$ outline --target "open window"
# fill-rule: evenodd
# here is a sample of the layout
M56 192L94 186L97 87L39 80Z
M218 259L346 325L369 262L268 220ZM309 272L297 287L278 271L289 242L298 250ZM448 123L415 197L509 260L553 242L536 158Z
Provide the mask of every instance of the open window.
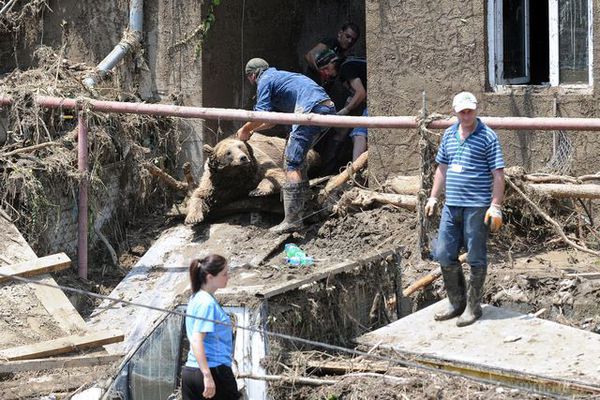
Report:
M590 86L592 82L592 0L488 0L489 79L492 87L504 85L577 85Z

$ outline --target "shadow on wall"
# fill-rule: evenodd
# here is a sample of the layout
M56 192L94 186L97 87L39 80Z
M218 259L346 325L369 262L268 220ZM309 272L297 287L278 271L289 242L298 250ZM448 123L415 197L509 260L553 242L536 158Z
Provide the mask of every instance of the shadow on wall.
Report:
M532 156L529 150L530 150L532 142L532 135L535 132L520 130L515 131L519 146L520 163L526 170L530 171L532 167ZM531 91L527 89L522 97L522 103L519 107L517 100L513 92L509 95L509 103L511 115L521 117L534 117L534 112Z

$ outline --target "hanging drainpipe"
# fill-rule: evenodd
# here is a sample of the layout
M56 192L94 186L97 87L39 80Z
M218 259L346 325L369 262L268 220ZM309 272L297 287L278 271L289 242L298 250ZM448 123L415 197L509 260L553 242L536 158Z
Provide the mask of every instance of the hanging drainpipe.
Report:
M78 110L78 169L80 176L78 206L78 247L77 251L78 257L78 274L83 279L87 279L88 267L88 191L89 187L88 162L88 127L84 110Z
M140 44L142 38L143 18L143 0L131 0L130 4L129 25L120 42L114 48L98 65L93 73L84 78L83 83L88 89L93 90L98 82L106 77L115 65L123 59L126 54Z

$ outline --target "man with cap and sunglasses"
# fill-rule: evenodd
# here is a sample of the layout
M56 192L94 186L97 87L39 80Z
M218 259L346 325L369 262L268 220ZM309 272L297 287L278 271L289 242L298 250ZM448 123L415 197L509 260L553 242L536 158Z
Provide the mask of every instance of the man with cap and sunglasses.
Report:
M323 89L309 78L301 74L278 70L269 66L265 60L260 58L253 58L246 63L245 72L247 80L252 84L257 86L255 111L275 111L291 113L335 114L335 106ZM282 189L285 216L283 222L270 230L276 233L287 233L297 231L303 227L303 214L305 202L309 192L307 173L306 156L321 131L319 126L293 125L286 146L284 156L284 166L286 178L286 183ZM274 125L253 121L244 124L237 132L237 136L244 141L248 141L253 132L268 129Z
M461 92L454 97L452 107L459 121L444 132L436 158L437 166L430 196L425 207L425 213L427 217L434 215L438 198L445 186L445 203L442 210L435 256L440 263L444 282L449 302L448 308L433 317L439 322L459 316L456 325L460 327L472 324L482 316L481 302L487 270L487 243L488 231L495 232L502 226L501 204L504 196L504 162L501 147L496 133L477 118L477 101L474 95L468 92ZM462 245L466 248L471 272L467 289L461 265L457 258Z

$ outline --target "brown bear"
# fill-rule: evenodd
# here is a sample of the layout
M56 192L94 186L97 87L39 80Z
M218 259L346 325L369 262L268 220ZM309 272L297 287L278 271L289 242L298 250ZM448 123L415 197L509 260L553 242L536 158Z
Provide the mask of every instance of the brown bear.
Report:
M214 148L208 145L204 145L205 161L203 174L198 186L192 194L188 206L188 210L185 223L193 225L203 221L211 209L246 196L264 196L279 192L285 181L283 162L285 146L285 140L277 137L269 137L255 132L247 143L233 137L227 138L216 144ZM307 156L307 161L309 170L318 166L320 160L318 154L311 149Z

